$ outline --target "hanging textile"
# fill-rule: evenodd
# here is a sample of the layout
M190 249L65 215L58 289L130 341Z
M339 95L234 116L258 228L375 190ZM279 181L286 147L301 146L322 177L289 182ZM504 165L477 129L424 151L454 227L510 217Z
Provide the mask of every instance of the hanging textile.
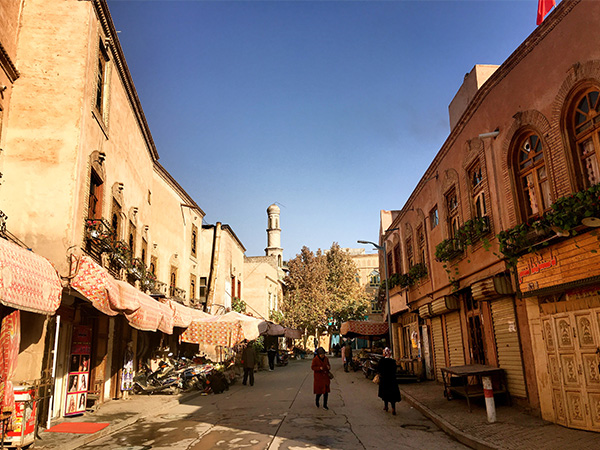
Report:
M16 309L47 315L53 314L60 305L62 288L59 276L50 262L41 256L23 248L4 239L0 238L0 303Z
M2 414L12 414L11 421L8 425L8 429L12 431L12 422L14 419L15 402L13 386L11 381L16 370L20 344L20 311L16 310L3 318L1 323L0 332L0 406Z
M131 314L125 313L125 316L132 327L142 331L155 331L158 329L162 319L163 311L160 306L160 303L151 297L140 292L139 301L141 307Z
M350 337L365 336L381 336L383 337L387 335L388 331L388 322L353 321L343 322L340 329L340 335Z
M161 319L158 326L158 330L164 333L169 334L173 334L174 320L174 311L168 303L157 302L162 314L161 315Z
M116 316L119 312L119 288L115 281L104 268L94 262L89 256L84 255L77 261L73 255L72 266L76 268L70 283L71 287L78 291L88 299L96 309L109 316Z

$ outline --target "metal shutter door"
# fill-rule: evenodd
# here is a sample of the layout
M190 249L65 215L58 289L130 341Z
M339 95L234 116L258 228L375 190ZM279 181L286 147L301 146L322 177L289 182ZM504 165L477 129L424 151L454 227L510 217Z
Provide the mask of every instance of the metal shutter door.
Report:
M450 361L450 366L458 366L465 365L464 348L461 329L459 312L455 312L446 314L446 329Z
M527 394L524 376L524 372L522 360L522 355L517 328L514 306L512 297L508 297L491 302L491 306L495 338L498 356L499 367L505 370L509 391L511 396L523 398L527 398Z
M443 381L441 373L441 368L446 366L445 359L444 344L443 339L441 317L433 317L431 320L432 333L435 368L435 376L438 381Z

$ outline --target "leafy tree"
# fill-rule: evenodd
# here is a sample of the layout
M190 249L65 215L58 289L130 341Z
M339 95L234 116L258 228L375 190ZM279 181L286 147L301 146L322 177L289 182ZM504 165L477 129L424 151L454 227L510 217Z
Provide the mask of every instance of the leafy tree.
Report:
M326 329L337 330L343 321L355 319L363 319L367 312L369 302L364 289L356 280L357 268L348 254L342 250L337 243L333 243L330 249L324 255L319 249L315 255L308 247L304 246L299 254L287 263L289 271L285 280L286 290L281 306L281 311L284 325L305 330L307 335L319 334Z
M237 297L233 297L232 300L232 305L231 309L234 311L241 313L245 313L246 311L246 302L242 300L243 299Z

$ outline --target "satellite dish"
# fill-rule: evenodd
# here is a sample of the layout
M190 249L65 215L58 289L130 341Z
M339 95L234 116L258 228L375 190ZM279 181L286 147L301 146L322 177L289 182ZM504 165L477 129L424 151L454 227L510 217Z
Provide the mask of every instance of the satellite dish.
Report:
M557 236L561 237L565 237L570 235L570 233L568 230L564 230L559 227L555 226L552 226L551 228L555 233Z
M594 217L587 217L582 219L582 224L588 227L600 227L600 218Z

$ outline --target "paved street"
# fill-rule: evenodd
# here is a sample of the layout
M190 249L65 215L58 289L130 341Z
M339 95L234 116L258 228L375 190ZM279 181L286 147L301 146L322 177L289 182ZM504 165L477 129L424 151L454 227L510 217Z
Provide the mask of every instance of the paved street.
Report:
M291 361L289 365L271 372L261 371L256 374L256 383L253 387L236 384L223 394L197 397L162 414L158 413L84 447L88 449L242 449L310 449L315 448L345 449L426 448L461 449L466 448L443 433L431 422L404 401L397 407L397 417L382 411L382 403L377 397L377 386L364 378L361 372L343 373L340 358L331 359L334 375L329 403L330 411L315 408L312 390L312 374L309 360Z

